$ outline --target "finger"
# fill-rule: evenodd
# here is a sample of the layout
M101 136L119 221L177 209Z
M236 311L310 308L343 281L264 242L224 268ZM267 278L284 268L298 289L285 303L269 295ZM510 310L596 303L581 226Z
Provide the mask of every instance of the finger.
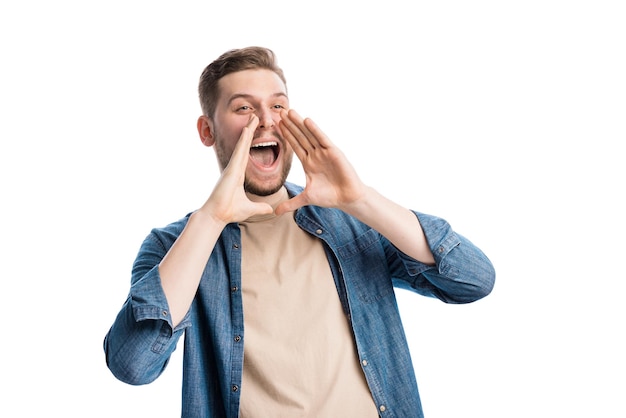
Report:
M283 138L287 140L298 157L301 161L305 158L312 149L304 146L307 145L308 141L304 143L296 138L296 134L301 131L293 121L289 119L288 112L286 109L281 112L281 119L279 123L279 128L283 137Z
M279 126L280 132L282 136L290 145L297 157L302 161L308 155L309 151L304 148L297 140L291 130L287 127L284 119L280 119Z
M294 110L290 110L288 115L290 120L294 122L299 129L303 136L314 149L319 147L319 142L317 136L311 132L306 123L307 120L311 120L308 118L304 119Z
M274 213L274 210L272 206L266 203L262 202L252 202L254 206L255 210L252 213L252 215L261 215L270 214ZM247 219L249 216L245 218Z
M239 139L236 145L230 160L229 165L233 164L242 165L245 169L248 161L251 143L257 126L258 126L259 120L256 115L251 115L247 125L243 128Z
M319 147L324 148L328 148L333 145L328 137L317 125L314 121L307 117L303 122L304 125L314 138L316 138Z
M308 204L305 194L300 194L288 200L281 203L275 208L274 213L279 216L287 212L292 212Z
M290 131L301 146L309 152L320 146L319 145L318 140L305 125L304 120L294 109L290 109L283 120L285 121L285 125Z

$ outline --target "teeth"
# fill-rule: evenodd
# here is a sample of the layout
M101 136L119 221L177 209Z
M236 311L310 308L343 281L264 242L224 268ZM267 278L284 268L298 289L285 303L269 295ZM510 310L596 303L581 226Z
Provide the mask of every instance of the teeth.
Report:
M268 141L270 142L264 142L255 144L251 146L251 148L255 148L273 146L277 146L277 142L273 141Z

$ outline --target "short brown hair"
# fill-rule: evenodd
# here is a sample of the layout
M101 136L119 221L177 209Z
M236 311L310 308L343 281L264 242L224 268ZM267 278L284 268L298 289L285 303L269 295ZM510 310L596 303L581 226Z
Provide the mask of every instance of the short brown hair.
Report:
M215 111L219 93L218 88L218 82L222 77L235 72L252 69L267 69L275 72L286 85L286 81L282 69L278 66L274 52L268 48L252 46L239 49L233 49L226 52L220 56L205 68L200 78L198 90L200 102L203 114L208 117L212 117Z

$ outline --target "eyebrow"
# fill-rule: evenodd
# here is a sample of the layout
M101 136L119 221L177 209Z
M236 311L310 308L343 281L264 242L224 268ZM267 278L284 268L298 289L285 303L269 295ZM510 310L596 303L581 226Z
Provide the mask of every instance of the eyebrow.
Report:
M249 100L251 100L255 99L255 96L249 94L243 93L235 93L229 98L228 102L229 106L234 100L241 98ZM284 93L282 92L278 92L271 95L272 98L277 98L282 97L288 100L288 96Z

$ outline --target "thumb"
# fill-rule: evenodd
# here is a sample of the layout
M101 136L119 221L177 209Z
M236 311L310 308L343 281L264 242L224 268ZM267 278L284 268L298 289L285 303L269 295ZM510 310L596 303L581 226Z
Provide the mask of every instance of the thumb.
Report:
M288 200L281 203L276 207L275 212L276 215L279 216L287 212L294 211L301 207L306 205L308 203L304 194L300 194Z
M254 213L257 214L261 215L272 214L274 211L271 205L261 202L257 202L259 203L254 203L255 210Z

